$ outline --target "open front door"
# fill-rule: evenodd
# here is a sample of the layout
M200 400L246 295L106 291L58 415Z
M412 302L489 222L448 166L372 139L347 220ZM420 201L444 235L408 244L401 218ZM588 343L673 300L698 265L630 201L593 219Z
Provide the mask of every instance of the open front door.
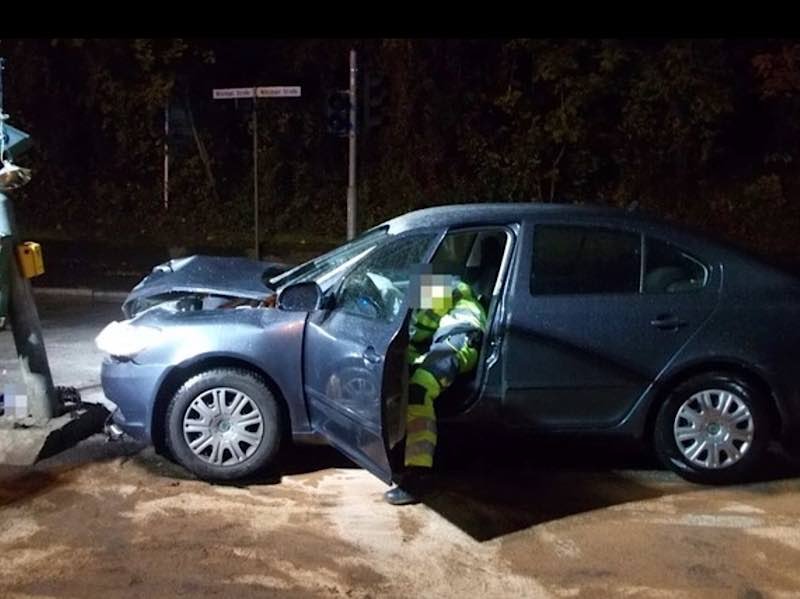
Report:
M404 436L405 405L402 389L405 368L404 357L407 344L407 307L405 299L409 276L413 266L424 260L435 235L415 233L389 241L372 252L346 276L336 294L333 309L311 313L306 326L304 349L304 388L312 427L351 459L386 482L391 482L392 474L389 452Z

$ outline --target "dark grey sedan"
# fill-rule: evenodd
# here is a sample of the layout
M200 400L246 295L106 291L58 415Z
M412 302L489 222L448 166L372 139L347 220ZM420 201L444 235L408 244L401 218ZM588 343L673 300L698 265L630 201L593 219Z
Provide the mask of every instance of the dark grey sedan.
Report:
M134 289L124 306L126 320L109 325L98 338L98 346L108 353L101 370L105 394L119 407L112 417L116 427L139 439L147 439L203 479L224 480L247 476L273 462L283 441L325 439L387 483L396 471L398 449L404 437L404 352L409 312L405 295L411 273L423 263L469 280L484 297L490 322L477 370L442 395L437 406L440 420L492 429L543 432L600 432L651 440L664 463L689 480L714 484L743 480L756 469L771 441L791 442L798 437L800 401L797 371L800 360L800 281L733 248L637 214L593 207L526 204L477 204L426 209L398 217L323 256L285 272L278 266L242 259L195 256L160 265Z

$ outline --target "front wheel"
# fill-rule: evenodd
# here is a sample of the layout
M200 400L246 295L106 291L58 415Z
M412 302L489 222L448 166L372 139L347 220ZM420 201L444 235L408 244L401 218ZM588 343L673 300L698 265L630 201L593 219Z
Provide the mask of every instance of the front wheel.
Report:
M763 457L771 437L771 423L764 397L739 377L722 373L709 373L694 377L677 387L660 407L655 423L654 442L656 452L663 463L688 481L706 484L727 484L747 481Z
M282 435L279 405L272 393L260 378L247 371L232 369L214 369L197 374L185 382L172 398L166 412L167 444L177 461L200 478L211 481L228 481L250 476L266 467L275 457L279 449Z

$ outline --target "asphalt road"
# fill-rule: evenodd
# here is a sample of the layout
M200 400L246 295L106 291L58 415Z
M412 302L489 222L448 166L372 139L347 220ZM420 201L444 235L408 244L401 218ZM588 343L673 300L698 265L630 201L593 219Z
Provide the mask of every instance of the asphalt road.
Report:
M132 443L107 443L99 436L31 468L0 466L0 597L173 597L177 596L324 597L800 597L800 469L776 454L764 468L761 482L724 488L698 487L658 468L638 447L575 439L514 441L479 438L451 440L446 444L439 488L424 504L395 509L381 501L385 485L326 446L297 448L284 454L277 471L242 486L212 485L192 479L185 470ZM118 306L48 298L39 305L56 383L81 387L88 398L98 399L99 356L91 341L106 322L118 317ZM0 382L18 376L9 332L0 333Z
M120 320L122 315L119 303L91 303L87 297L67 297L37 296L36 300L52 374L55 384L73 386L81 390L83 396L90 401L104 401L99 384L99 369L103 354L94 346L94 339L104 326L113 320ZM8 328L0 333L0 386L11 383L22 391L23 383L20 373L11 332Z

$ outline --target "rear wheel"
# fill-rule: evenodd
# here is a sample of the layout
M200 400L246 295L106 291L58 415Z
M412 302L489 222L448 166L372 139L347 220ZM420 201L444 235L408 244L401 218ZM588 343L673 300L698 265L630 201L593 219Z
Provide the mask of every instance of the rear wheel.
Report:
M738 376L717 372L696 376L677 387L659 409L655 424L654 437L655 450L663 463L687 480L705 484L722 484L744 482L751 477L763 456L771 437L771 424L765 397Z
M232 369L214 369L195 375L184 383L172 398L166 412L167 444L176 460L199 477L211 481L224 481L238 479L255 474L273 461L279 449L282 435L279 404L262 380L248 371Z

